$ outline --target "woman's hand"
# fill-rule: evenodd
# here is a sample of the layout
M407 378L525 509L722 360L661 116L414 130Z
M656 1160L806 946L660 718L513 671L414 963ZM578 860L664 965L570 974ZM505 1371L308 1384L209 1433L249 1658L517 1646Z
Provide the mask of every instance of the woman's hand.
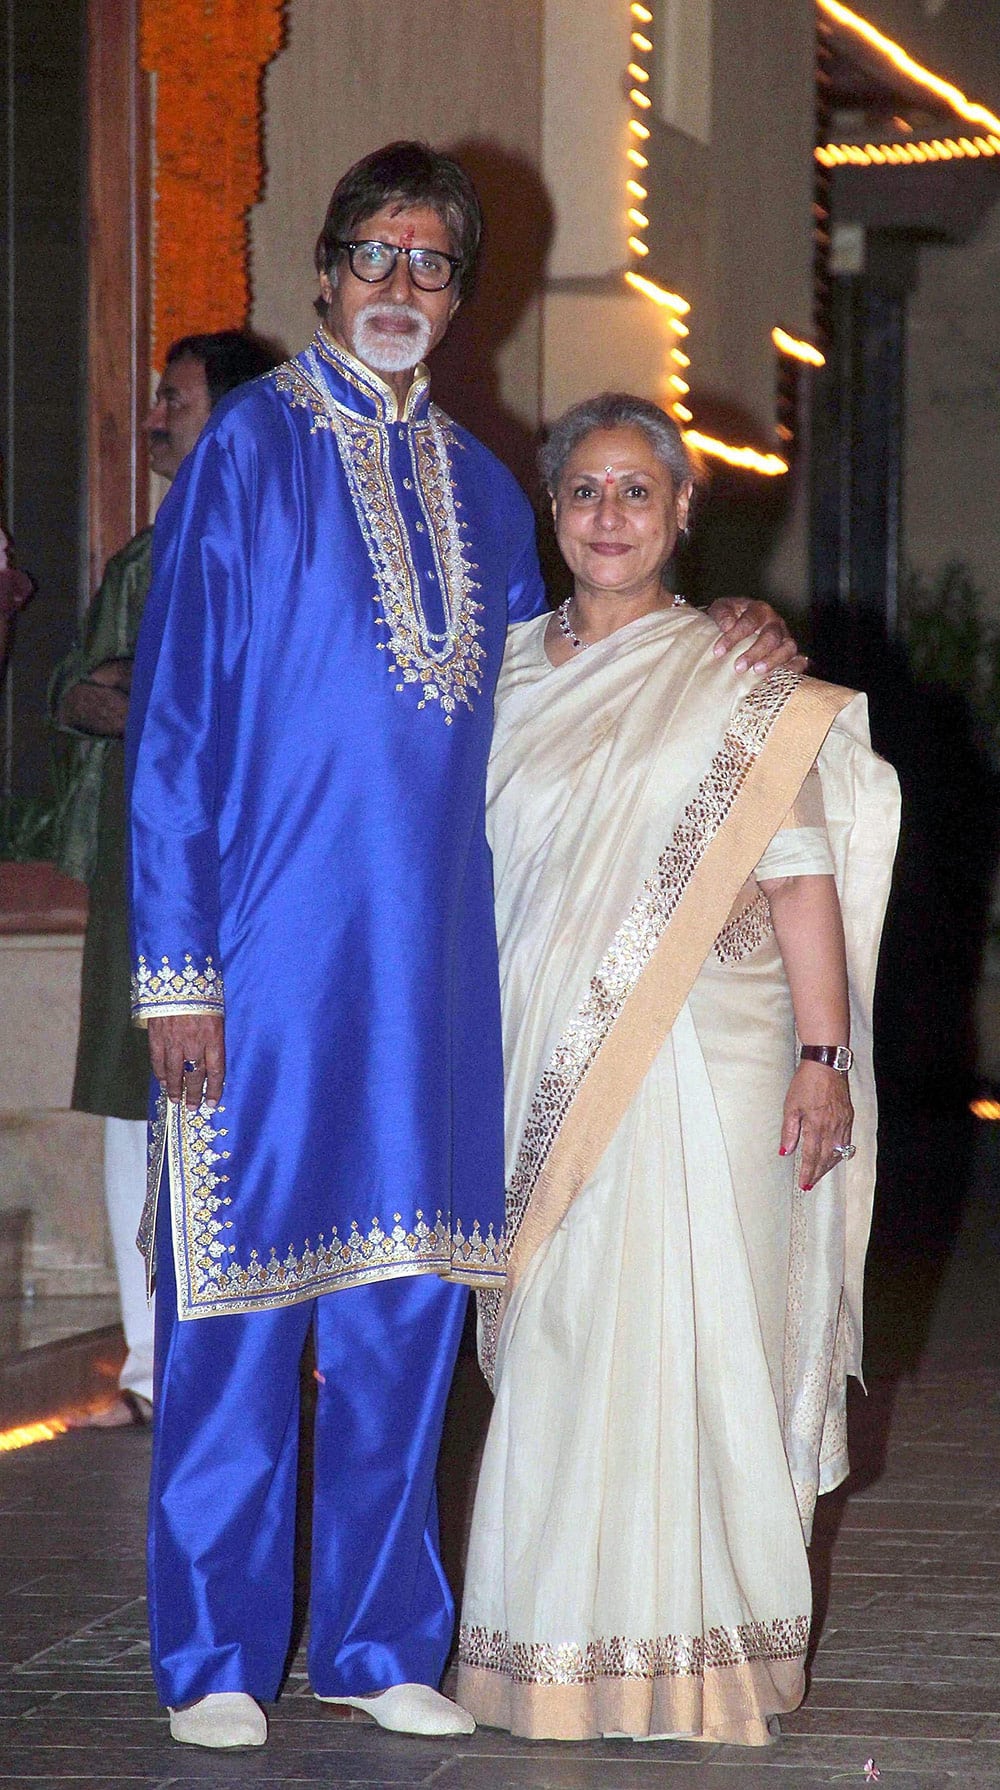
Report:
M805 672L809 660L799 652L797 643L783 620L767 602L743 598L716 599L705 611L720 629L720 638L714 649L716 656L722 656L745 640L752 644L736 661L735 669L741 672L751 667L756 672L769 672L782 666L794 672Z
M837 1153L838 1148L850 1144L853 1115L847 1076L822 1064L806 1060L800 1063L793 1076L786 1096L779 1154L788 1155L801 1145L800 1186L807 1191L842 1159Z

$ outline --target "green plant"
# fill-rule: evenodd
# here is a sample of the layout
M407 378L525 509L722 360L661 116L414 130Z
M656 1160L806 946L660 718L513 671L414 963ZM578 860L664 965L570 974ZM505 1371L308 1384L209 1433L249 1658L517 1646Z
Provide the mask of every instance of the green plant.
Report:
M966 563L952 560L930 577L910 568L903 581L900 594L900 619L913 677L919 683L944 686L963 696L990 755L1000 763L1000 627Z

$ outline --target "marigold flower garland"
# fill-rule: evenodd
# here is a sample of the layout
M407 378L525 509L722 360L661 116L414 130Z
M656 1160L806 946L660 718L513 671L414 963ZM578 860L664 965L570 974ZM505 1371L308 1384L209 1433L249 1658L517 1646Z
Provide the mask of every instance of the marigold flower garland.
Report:
M259 197L263 171L261 103L262 69L282 45L283 0L141 0L141 66L155 77L155 134L152 352L155 358L177 335L240 326L248 316L250 301L248 209Z

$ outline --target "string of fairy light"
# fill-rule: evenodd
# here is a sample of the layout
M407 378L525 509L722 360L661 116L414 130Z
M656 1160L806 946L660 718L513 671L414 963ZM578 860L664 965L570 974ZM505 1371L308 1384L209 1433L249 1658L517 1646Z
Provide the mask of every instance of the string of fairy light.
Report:
M669 350L670 369L667 375L670 411L683 428L685 440L703 454L770 477L788 472L788 463L776 453L763 454L749 445L739 446L723 442L692 426L695 419L687 401L690 394L689 372L691 361L684 344L689 336L691 303L639 270L650 251L645 236L650 220L647 212L649 159L646 152L651 132L645 118L653 106L650 94L654 14L641 0L631 0L630 15L629 103L626 192L626 215L629 228L628 247L634 263L624 271L625 283L665 312L668 329L675 339Z
M816 0L822 13L874 50L911 84L917 86L944 104L967 125L973 127L973 132L954 136L881 143L829 143L817 146L816 157L827 169L843 165L916 165L954 160L988 158L1000 155L1000 118L980 103L973 102L956 86L920 64L897 43L838 0ZM903 119L895 122L907 134L911 128Z
M688 402L690 357L680 343L690 335L690 303L640 270L650 251L646 236L649 225L649 155L650 125L654 13L640 0L631 0L630 17L629 103L626 192L627 246L634 263L625 270L625 283L666 311L669 328L678 339L670 349L669 408L684 428L685 438L704 454L772 477L788 471L788 463L778 454L762 454L752 447L723 443L693 427L694 418ZM874 50L905 79L947 105L972 130L953 136L863 144L830 142L816 146L815 158L827 171L839 166L917 165L1000 156L1000 117L969 98L957 87L920 64L897 43L839 0L816 0L820 12ZM780 356L813 367L824 366L824 356L814 344L775 326L771 339ZM912 130L907 121L893 120L902 133Z

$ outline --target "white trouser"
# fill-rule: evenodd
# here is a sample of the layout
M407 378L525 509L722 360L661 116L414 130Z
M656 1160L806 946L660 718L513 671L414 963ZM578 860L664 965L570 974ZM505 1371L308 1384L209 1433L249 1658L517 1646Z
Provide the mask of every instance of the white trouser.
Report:
M147 1157L147 1123L109 1117L104 1120L104 1172L106 1205L119 1289L122 1322L128 1351L119 1379L119 1386L152 1401L154 1320L153 1305L147 1301L144 1263L135 1242L145 1196Z

